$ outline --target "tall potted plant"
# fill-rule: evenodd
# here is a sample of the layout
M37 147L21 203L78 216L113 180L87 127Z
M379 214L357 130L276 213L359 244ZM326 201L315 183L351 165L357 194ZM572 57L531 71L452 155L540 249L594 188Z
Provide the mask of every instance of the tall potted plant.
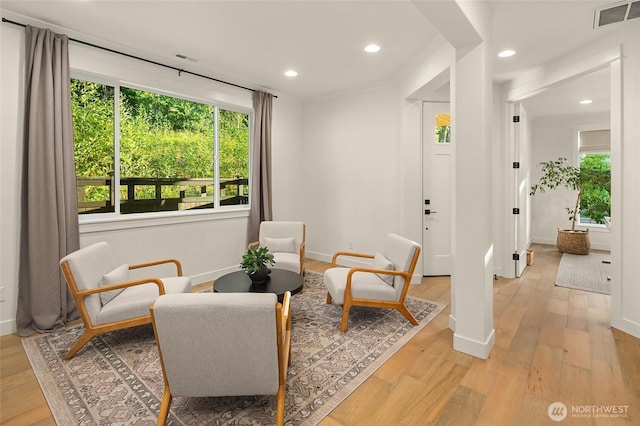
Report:
M559 158L555 160L540 163L542 174L538 183L531 187L530 195L563 187L577 192L574 207L565 207L571 222L571 229L562 229L558 228L557 245L559 251L564 253L581 254L589 254L590 245L588 230L576 230L576 224L579 214L585 216L598 223L603 223L604 219L609 213L610 206L608 194L610 190L610 167L608 162L598 162L579 168L568 164L566 158Z

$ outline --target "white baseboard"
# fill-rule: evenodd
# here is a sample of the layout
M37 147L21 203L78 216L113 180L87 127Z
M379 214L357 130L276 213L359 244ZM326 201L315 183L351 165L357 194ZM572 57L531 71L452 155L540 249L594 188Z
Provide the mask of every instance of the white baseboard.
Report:
M550 238L532 238L531 244L532 243L542 244L556 246L556 239ZM592 237L591 240L591 249L609 251L611 250L610 244L594 242Z
M616 319L612 317L611 326L635 337L640 339L640 325L636 322L623 318Z
M493 328L490 334L484 342L479 341L467 338L468 337L461 336L457 333L454 333L453 346L455 350L483 359L487 359L495 343L495 331Z
M219 270L211 271L196 275L190 275L192 285L197 285L212 281L224 275L229 273L234 272L241 270L239 266L235 266L231 267L225 268Z
M372 259L368 261L357 258L350 257L346 256L342 256L338 259L340 264L344 266L355 267L370 267ZM304 255L308 258L321 261L328 263L332 263L333 254L328 254L313 252L306 251Z
M307 258L325 262L327 263L331 263L332 259L332 255L322 253L314 252L306 250L305 253L305 257Z
M496 276L500 277L504 276L504 271L503 267L495 267L493 271L494 276Z
M10 319L12 320L7 320L0 322L0 336L2 336L12 334L17 332L16 320L14 319Z

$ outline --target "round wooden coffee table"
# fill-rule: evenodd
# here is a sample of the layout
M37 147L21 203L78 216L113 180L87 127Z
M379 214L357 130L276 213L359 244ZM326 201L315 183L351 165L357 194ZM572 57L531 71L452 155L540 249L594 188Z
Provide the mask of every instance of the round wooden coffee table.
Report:
M269 275L269 279L263 284L253 284L251 280L244 271L237 271L222 276L215 280L213 287L214 292L228 293L251 292L274 293L278 296L278 300L282 302L285 291L290 291L292 295L299 293L303 287L303 277L299 274L290 271L278 269L273 269Z

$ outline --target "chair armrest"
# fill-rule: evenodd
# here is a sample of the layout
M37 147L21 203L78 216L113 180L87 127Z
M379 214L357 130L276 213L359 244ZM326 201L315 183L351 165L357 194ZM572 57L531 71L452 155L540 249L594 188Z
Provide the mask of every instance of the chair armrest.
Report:
M258 247L260 245L259 241L253 241L255 242L251 242L248 244L248 248L254 247Z
M334 253L332 260L331 267L335 267L337 265L337 261L338 257L343 256L351 257L368 258L372 259L375 258L375 255L369 254L360 253L344 251L339 251Z
M112 290L121 289L129 287L151 283L153 283L157 285L159 289L159 294L165 294L165 290L163 282L157 278L145 278L141 279L108 285L86 290L77 291L76 296L79 298L84 298L92 294L95 294Z
M276 307L277 317L277 336L278 338L277 345L279 353L280 370L279 379L279 384L283 386L286 382L287 368L290 362L291 336L291 325L290 306L291 294L288 290L284 295L282 303L277 303Z
M277 304L281 306L280 307L282 326L283 337L286 337L286 333L291 329L290 304L291 294L288 290L283 297L283 302Z
M137 269L155 266L163 264L172 263L176 265L177 272L177 276L182 276L183 272L181 263L178 259L170 258L171 259L166 259L148 262L137 264L129 265L129 270Z

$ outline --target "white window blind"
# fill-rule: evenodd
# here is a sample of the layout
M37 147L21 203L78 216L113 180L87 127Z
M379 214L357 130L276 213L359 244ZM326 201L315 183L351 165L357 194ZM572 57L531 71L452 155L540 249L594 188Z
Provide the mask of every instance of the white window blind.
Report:
M587 153L610 152L610 129L603 130L581 131L579 134L579 153Z

